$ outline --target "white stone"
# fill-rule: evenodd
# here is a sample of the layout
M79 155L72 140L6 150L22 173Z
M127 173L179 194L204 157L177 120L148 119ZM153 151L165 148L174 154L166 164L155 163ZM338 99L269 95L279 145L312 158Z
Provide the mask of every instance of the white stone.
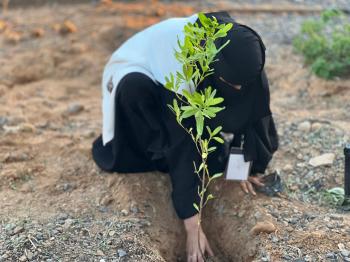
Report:
M291 164L287 164L283 167L283 171L292 171L293 170L293 166Z
M309 132L311 128L311 123L308 121L303 121L305 122L301 122L298 126L298 130L301 131L305 132Z
M310 159L309 164L315 167L326 165L331 165L333 162L335 158L335 154L333 153L327 153L319 156L314 157Z
M318 122L314 122L311 127L311 130L314 131L318 130L322 128L322 124Z

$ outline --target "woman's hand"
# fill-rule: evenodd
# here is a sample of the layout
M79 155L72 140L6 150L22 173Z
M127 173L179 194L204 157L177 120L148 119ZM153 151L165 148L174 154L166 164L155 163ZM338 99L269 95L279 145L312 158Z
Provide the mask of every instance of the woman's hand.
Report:
M198 214L184 220L185 227L187 235L186 252L187 250L187 262L203 262L204 260L202 256L201 252L199 248L198 241ZM212 256L214 255L212 250L204 233L201 227L199 229L200 230L199 239L201 249L204 253L206 251Z
M261 177L248 176L248 180L244 180L240 182L241 189L246 193L252 193L255 197L256 193L257 192L255 192L252 184L254 184L258 186L262 186L266 185L262 183L262 177L260 176Z

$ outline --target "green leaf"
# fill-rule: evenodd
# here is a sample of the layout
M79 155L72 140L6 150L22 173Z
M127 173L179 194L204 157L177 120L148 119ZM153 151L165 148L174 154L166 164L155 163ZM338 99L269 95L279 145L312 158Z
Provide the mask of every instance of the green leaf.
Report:
M173 107L171 106L173 105L168 104L167 105L171 110L171 111L175 113L175 111Z
M203 132L204 120L204 118L201 112L199 110L195 115L196 123L197 135L201 136Z
M203 168L205 164L203 163L201 163L200 168L199 166L198 172L200 172Z
M199 12L198 15L198 17L201 23L204 27L207 27L209 25L210 21L204 14L205 13Z
M218 137L213 137L213 139L222 144L224 143L224 140L222 138Z
M212 132L209 126L206 126L206 128L208 132L210 137L212 136Z
M211 195L210 193L207 197L206 201L208 201L215 198L214 197L212 194Z
M182 118L187 118L192 116L195 115L198 110L197 108L192 108L191 106L191 108L184 111L182 115Z
M199 212L199 208L197 204L195 203L193 203L194 208Z
M214 136L219 133L222 129L222 126L218 126L217 129L216 127L212 133L212 136Z
M211 110L216 113L221 111L226 108L224 107L210 107Z
M208 109L203 109L203 115L204 115L209 118L214 117L217 115L211 110L209 109L211 108L206 108Z
M223 102L225 100L221 97L217 97L217 98L210 99L208 103L209 106L218 104Z
M220 177L224 174L222 173L217 173L213 175L213 177L212 175L210 179L213 180L211 179L215 179Z
M215 146L208 148L208 152L210 152L216 150L217 147Z

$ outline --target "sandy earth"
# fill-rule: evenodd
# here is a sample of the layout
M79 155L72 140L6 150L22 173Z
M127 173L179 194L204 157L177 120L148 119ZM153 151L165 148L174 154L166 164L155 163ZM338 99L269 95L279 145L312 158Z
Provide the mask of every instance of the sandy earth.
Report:
M101 131L101 105L100 80L104 64L111 53L126 38L145 27L168 17L187 15L199 10L197 4L145 2L112 4L86 4L9 10L0 20L0 223L0 261L134 261L183 261L185 237L181 222L177 219L170 200L170 182L167 174L157 173L135 174L110 174L100 171L91 160L91 142ZM301 130L298 126L300 122L318 123L335 143L326 147L336 154L336 165L316 170L311 182L323 178L326 187L343 186L342 142L350 139L350 80L323 81L312 76L300 57L294 53L290 44L267 34L270 28L280 29L279 19L288 19L285 14L275 14L275 20L268 20L269 14L242 15L234 14L240 20L260 29L269 49L266 67L271 87L271 105L281 139L282 145L271 164L269 170L279 169L288 189L282 198L244 195L237 184L219 181L212 190L217 197L206 210L204 225L217 257L215 261L350 261L345 252L350 250L350 214L339 210L299 200L304 194L294 185L301 186L307 181L296 177L309 168L305 164L310 156L323 152L309 140L303 140L308 134L319 135L312 130ZM35 245L28 243L27 234L30 227L44 231L61 219L63 213L76 220L91 217L85 224L87 230L113 240L109 246L95 246L93 236L89 247L63 240L61 233ZM253 234L261 222L264 228L273 226L270 233ZM16 231L13 225L21 224L24 229ZM37 221L42 226L33 226L30 221ZM116 233L111 233L110 225L114 225ZM72 232L70 238L80 237ZM74 247L74 253L65 251ZM100 220L110 223L100 225ZM57 243L51 246L44 243Z

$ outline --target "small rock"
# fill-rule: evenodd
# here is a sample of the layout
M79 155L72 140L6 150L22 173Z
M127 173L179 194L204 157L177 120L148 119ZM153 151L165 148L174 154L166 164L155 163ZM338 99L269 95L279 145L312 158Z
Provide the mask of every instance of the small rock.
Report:
M87 131L82 133L82 136L86 138L91 138L96 136L96 133L95 132L91 130L87 130Z
M8 124L10 126L18 126L20 124L25 122L25 119L22 117L9 117L7 123L5 124Z
M65 115L72 115L77 114L84 110L84 106L80 104L71 104L71 106L70 104L64 114Z
M7 124L8 120L6 117L2 116L0 116L0 127L1 127L6 124Z
M32 36L38 38L42 37L43 35L44 37L45 32L43 28L35 28L31 33Z
M122 249L118 249L117 251L118 255L118 257L123 257L127 255L127 252Z
M108 212L108 208L105 206L102 206L98 207L98 210L102 213L107 213Z
M299 160L303 160L303 156L300 152L297 156L298 161Z
M291 260L294 258L290 255L288 254L283 254L282 257L283 258L287 260ZM300 261L299 260L299 262L300 262Z
M293 185L289 186L289 188L291 191L295 191L299 190L299 189L298 185Z
M274 232L276 229L275 225L272 223L268 221L262 221L264 222L259 222L249 231L253 234L256 235L260 233L260 232L264 232L269 233Z
M309 164L315 167L326 165L330 165L334 163L333 162L335 158L335 154L333 153L327 153L316 157L314 157L309 160Z
M34 255L31 251L28 251L27 254L27 258L30 260L32 260Z
M74 219L67 218L65 221L64 226L64 228L68 229L66 228L69 228L73 223L74 225Z
M22 40L23 36L23 34L19 32L8 30L6 30L4 35L5 37L6 42L13 44L16 44Z
M59 31L62 34L74 33L77 32L77 28L75 24L71 21L69 20L67 20L60 26Z
M124 210L121 210L121 214L124 216L127 216L129 214L127 210L126 209L122 209Z
M278 237L274 236L272 238L272 242L277 243L279 241Z
M113 202L114 199L113 198L111 195L107 195L103 197L102 198L100 201L100 205L105 206L109 205L112 201Z
M261 219L262 216L260 212L258 210L254 215L254 216L257 220Z
M107 186L110 188L114 186L117 180L118 179L114 176L110 176L109 178L108 176L107 182Z
M115 233L115 231L113 230L109 232L109 236L113 236Z
M19 191L25 193L34 192L33 186L31 184L27 183L23 184L20 188Z
M24 255L23 255L19 258L19 262L20 260L22 262L27 260L27 257Z
M60 213L57 217L58 220L66 220L68 218L68 214L66 213Z
M316 131L322 128L322 124L318 122L314 122L311 127L312 132L313 131Z
M5 230L12 230L17 226L13 223L9 223L5 225Z
M332 214L330 216L331 219L339 221L343 221L343 217L341 216L336 215Z
M297 165L296 166L300 168L303 168L307 165L304 163L297 163Z
M335 259L336 257L336 255L332 252L326 254L326 258Z
M31 157L26 153L17 153L11 152L6 155L4 161L5 163L20 162L30 160Z
M350 255L350 251L346 250L342 250L341 253L342 256L345 257L349 257Z
M243 217L246 212L245 210L240 210L238 213L238 217L241 217L239 218Z
M135 214L139 212L139 210L135 203L133 203L130 208L130 213L131 211L134 215Z
M289 232L290 232L294 231L293 227L287 226L285 229Z
M143 219L139 221L140 225L145 226L150 226L151 224L151 222L145 219Z
M59 188L63 190L65 192L69 191L69 192L75 189L76 188L76 184L70 183L65 183L62 185L58 185L57 188Z
M24 123L19 126L19 131L31 133L34 133L36 130L35 126L29 123Z
M99 249L98 249L96 253L97 256L104 256L105 255L103 251ZM102 260L101 258L100 262Z
M291 164L287 164L281 169L284 171L289 172L287 171L292 171L293 170L293 166Z
M305 122L301 122L298 126L299 127L297 127L299 131L305 132L309 132L311 129L311 123L308 121L303 121Z
M13 230L13 234L17 234L23 232L24 230L24 228L20 226L18 226Z

